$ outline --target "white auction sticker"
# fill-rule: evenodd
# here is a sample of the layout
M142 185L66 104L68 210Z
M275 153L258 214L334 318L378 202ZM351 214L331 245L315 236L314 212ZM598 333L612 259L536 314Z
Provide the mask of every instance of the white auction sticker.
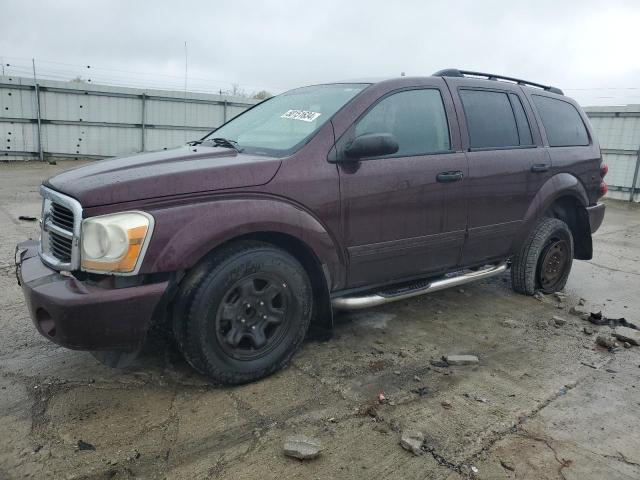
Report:
M319 117L322 113L302 110L289 110L282 115L281 114L281 118L299 120L307 122L312 122Z

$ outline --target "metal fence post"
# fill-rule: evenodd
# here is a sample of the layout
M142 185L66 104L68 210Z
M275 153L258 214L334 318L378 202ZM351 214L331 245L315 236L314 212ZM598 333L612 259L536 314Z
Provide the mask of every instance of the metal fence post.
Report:
M145 139L146 105L146 93L143 93L141 97L141 151L144 152L145 150Z
M223 105L223 124L226 123L227 119L227 103L228 103L226 99L225 98Z
M636 187L640 168L640 147L639 147L636 158L635 169L632 183L631 187L631 191L629 201L632 202L634 201L634 195L636 191Z
M40 95L39 86L36 78L35 61L36 60L32 59L33 74L34 84L34 89L36 98L37 114L37 130L38 144L39 160L44 161L42 141L41 126L41 118Z

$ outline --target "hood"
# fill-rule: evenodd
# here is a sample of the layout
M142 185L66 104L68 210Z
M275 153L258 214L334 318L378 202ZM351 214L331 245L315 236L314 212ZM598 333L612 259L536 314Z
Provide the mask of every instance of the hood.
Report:
M91 164L61 173L46 181L45 185L77 199L84 207L88 207L182 194L203 192L262 185L268 183L275 175L281 162L278 158L242 154L231 149L199 145L194 147L184 146L173 149L140 154L109 160L97 161Z

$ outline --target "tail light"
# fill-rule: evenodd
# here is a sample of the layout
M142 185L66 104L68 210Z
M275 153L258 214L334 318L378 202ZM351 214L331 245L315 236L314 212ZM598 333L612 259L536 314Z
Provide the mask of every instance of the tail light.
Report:
M608 190L608 186L606 182L605 183L604 178L607 174L609 169L607 164L603 161L600 166L601 184L600 182L599 192L599 196L602 197L607 194Z
M608 186L604 180L600 183L600 188L599 193L600 197L601 197L607 194L608 190Z

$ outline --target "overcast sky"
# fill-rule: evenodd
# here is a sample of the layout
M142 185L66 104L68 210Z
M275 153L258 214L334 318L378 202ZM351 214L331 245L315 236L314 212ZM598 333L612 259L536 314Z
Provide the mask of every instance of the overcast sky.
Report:
M1 10L0 53L7 75L27 74L32 56L41 75L63 79L80 75L91 80L139 86L183 88L185 69L185 40L187 44L188 89L212 91L229 88L234 82L248 93L262 89L277 93L299 85L354 78L400 75L428 75L441 68L454 67L504 74L558 86L585 105L640 103L640 0L578 1L395 1L384 0L260 1L119 1L59 0L47 2L3 0Z

